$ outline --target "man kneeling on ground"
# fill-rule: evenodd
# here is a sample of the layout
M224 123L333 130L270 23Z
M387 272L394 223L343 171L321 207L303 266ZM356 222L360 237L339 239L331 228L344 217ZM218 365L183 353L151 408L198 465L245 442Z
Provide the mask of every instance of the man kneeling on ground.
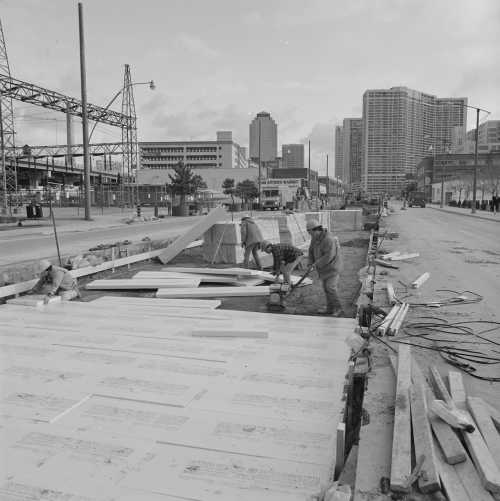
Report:
M273 259L274 261L272 274L275 274L275 283L279 283L280 274L283 273L284 283L291 284L291 273L299 263L303 254L301 250L290 244L271 244L268 240L263 240L260 245L261 250L273 255Z
M44 304L48 304L50 298L56 295L61 291L67 291L67 300L82 296L76 288L76 279L66 269L54 266L47 260L41 260L38 264L37 272L41 274L39 280L35 285L27 294L47 294L44 300Z

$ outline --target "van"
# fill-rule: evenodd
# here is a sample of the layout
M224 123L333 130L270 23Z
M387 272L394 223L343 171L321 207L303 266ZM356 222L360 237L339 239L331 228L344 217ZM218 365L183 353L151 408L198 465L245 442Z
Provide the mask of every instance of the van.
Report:
M408 200L408 204L410 208L414 205L424 208L426 207L426 193L421 191L414 191L409 193Z

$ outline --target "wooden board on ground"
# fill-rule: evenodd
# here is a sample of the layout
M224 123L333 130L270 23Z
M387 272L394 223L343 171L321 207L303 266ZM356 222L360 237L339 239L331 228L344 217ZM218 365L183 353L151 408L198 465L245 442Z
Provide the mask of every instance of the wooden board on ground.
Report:
M199 279L189 279L179 279L171 280L165 279L161 280L147 279L135 280L131 279L129 280L124 279L118 280L96 280L86 285L87 290L121 290L146 289L183 288L181 289L192 288L196 288L200 283Z
M32 295L27 295L20 297L7 300L6 303L10 305L16 305L32 307L39 307L44 306L44 301L47 296L40 294L34 294ZM61 301L61 296L54 296L49 298L48 303L53 303Z
M211 211L192 227L187 230L184 234L177 239L168 247L160 251L158 255L159 258L163 264L167 263L183 250L198 237L202 235L207 230L225 214L225 209L220 205Z
M202 308L213 309L217 308L221 305L221 301L215 300L196 300L174 299L147 298L133 297L107 296L103 296L87 304L95 305L95 303L111 303L128 304L136 306L157 306L189 308Z
M166 268L162 268L162 272L188 273L195 274L199 273L204 274L222 275L237 276L251 276L260 275L261 272L257 270L253 270L241 268L201 268L171 267Z
M57 420L58 425L78 428L154 440L159 442L243 454L305 462L315 464L330 465L333 459L335 438L330 424L291 422L285 422L266 418L245 416L174 407L167 407L151 404L92 396L79 406Z
M485 403L493 423L498 430L500 430L500 411L487 403Z
M269 296L269 288L261 286L263 287L203 287L191 289L179 289L163 288L158 290L156 294L156 298L183 298L222 297L234 297L257 296Z
M402 487L411 473L411 429L410 406L410 399L409 388L411 384L411 353L409 345L399 344L398 371L396 392L394 428L390 483L390 488L394 491L401 491L408 492L409 488Z
M255 501L256 495L260 501L273 501L290 498L291 492L296 499L305 499L320 490L320 484L328 480L330 467L317 465L311 471L311 464L220 452L188 447L183 447L159 443L149 451L150 460L139 463L121 482L121 486L163 494L167 494L197 501Z
M413 289L417 289L425 282L430 278L430 273L427 272L425 273L412 283L412 287Z
M200 274L184 273L161 272L142 271L133 276L132 279L141 280L146 279L163 280L167 279L169 280L176 279L174 280L194 279L198 279L202 282L221 283L235 284L237 280L237 276L223 275Z
M269 338L269 331L265 329L254 329L242 326L237 328L223 327L214 328L208 327L199 327L192 330L192 337L234 337L257 338Z

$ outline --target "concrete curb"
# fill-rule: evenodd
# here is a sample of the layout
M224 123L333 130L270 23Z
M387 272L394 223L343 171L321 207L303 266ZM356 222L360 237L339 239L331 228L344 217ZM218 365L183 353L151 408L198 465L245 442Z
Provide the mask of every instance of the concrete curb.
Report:
M427 204L427 208L430 208L437 211L444 212L461 216L473 217L473 218L486 220L490 221L499 222L500 224L500 215L498 219L493 219L480 216L472 214L461 213L449 210L442 209L437 207L433 207Z

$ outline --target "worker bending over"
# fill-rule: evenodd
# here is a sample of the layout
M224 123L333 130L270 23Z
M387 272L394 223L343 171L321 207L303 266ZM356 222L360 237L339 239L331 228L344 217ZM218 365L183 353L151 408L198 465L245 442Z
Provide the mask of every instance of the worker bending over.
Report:
M259 228L251 218L246 214L242 214L240 227L242 246L245 250L244 254L243 267L249 269L250 253L253 257L254 265L256 270L262 270L261 262L258 253L260 242L263 242L263 237Z
M260 245L261 250L269 254L272 254L274 262L272 274L275 275L275 283L279 283L280 274L282 273L284 278L284 283L291 284L291 279L290 275L300 261L303 253L300 249L290 244L271 244L268 240L263 240Z
M79 292L76 288L76 279L66 269L52 265L48 260L42 260L38 263L37 272L41 273L39 281L35 285L27 294L45 294L44 304L48 304L50 298L56 295L61 291L66 291L66 301L81 296Z
M339 317L344 314L340 300L337 287L340 274L343 270L343 265L338 238L333 236L328 230L323 228L317 220L312 219L306 223L306 228L311 237L311 241L308 254L308 265L317 271L323 287L326 297L326 309L319 310L318 313Z

